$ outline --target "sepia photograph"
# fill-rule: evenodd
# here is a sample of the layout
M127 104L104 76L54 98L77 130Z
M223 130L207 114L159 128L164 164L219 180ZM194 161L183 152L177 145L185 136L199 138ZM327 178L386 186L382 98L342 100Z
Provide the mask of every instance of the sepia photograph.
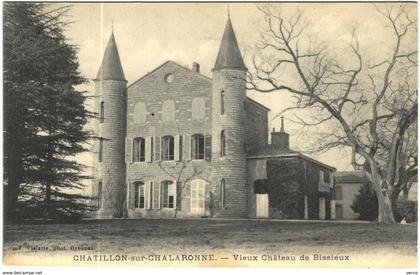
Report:
M6 1L2 3L3 27L3 230L2 269L16 275L16 267L106 267L297 268L307 272L318 268L405 269L400 274L417 274L418 160L418 17L417 2L115 2L22 2ZM41 269L30 269L36 275Z

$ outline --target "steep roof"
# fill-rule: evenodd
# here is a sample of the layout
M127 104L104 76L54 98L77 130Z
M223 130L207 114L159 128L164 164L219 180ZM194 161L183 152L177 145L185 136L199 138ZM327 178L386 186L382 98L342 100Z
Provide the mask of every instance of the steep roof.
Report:
M119 56L117 45L113 33L112 33L106 48L100 69L99 70L97 75L96 80L121 80L126 81L124 74Z
M228 17L221 43L215 65L213 70L224 69L222 68L237 69L246 70L246 68L240 51L238 45L234 31L231 22L230 17Z
M336 172L334 176L335 178L335 182L338 183L352 183L356 184L369 183L369 180L366 176L363 171L339 171L341 172Z

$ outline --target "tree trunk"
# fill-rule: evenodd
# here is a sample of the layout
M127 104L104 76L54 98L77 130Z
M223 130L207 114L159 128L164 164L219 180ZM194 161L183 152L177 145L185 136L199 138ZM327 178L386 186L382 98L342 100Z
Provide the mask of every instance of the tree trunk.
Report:
M391 200L387 191L389 191L382 186L383 181L380 174L379 169L375 163L372 161L370 162L371 176L371 181L373 189L374 190L378 200L378 223L395 223L392 204Z
M9 130L10 137L6 139L4 144L7 148L7 161L5 161L5 173L7 177L7 186L4 190L4 201L5 221L13 221L17 219L17 215L18 199L20 192L20 186L22 183L22 170L23 172L22 163L22 143L23 145L21 131L19 131L19 127L15 127Z
M387 193L382 191L378 192L375 191L376 194L378 199L378 222L381 223L395 223L394 214L393 215L392 205L391 201Z

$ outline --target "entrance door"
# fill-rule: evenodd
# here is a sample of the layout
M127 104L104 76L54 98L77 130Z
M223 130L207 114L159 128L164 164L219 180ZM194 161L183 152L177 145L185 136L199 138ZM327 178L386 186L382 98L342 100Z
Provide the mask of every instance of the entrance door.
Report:
M197 215L204 216L205 212L205 182L202 180L195 180L191 182L191 213Z
M256 217L259 218L268 218L268 194L255 194L256 196Z

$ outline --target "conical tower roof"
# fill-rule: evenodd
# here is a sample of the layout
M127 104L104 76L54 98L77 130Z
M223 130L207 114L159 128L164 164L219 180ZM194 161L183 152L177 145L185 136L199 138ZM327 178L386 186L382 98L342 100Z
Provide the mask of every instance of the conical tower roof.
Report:
M124 74L119 56L117 45L113 33L112 33L106 48L100 69L99 70L97 75L96 80L119 80L126 81Z
M214 68L214 70L226 68L246 70L246 68L241 55L231 21L229 15L226 25L222 39L217 58Z

